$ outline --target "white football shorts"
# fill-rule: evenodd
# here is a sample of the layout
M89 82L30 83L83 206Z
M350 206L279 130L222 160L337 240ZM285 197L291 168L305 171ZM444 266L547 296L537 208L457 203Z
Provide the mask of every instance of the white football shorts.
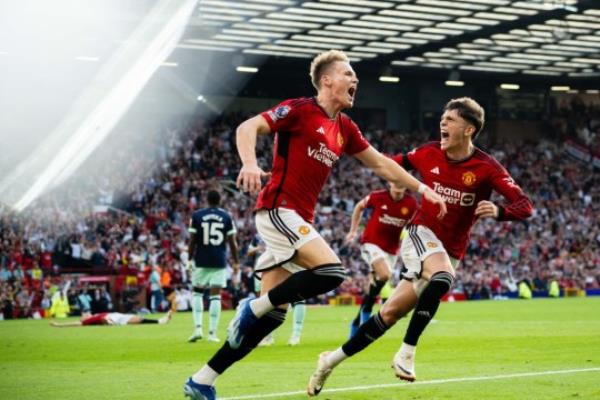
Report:
M266 250L258 259L255 266L255 271L260 277L260 272L279 266L280 266L292 273L295 273L306 269L298 265L290 262L298 249L308 242L320 236L313 226L307 222L294 210L283 208L278 208L271 210L259 210L255 216L256 227L258 232L266 246Z
M398 255L391 254L383 250L378 246L372 243L363 243L360 247L362 259L371 267L372 267L373 262L383 258L386 262L391 273L395 266L398 259Z
M402 277L409 280L414 281L420 279L422 271L422 264L425 259L431 255L440 252L447 253L442 243L430 229L424 226L411 224L405 227L405 235L402 241L400 253L404 266ZM449 256L452 267L456 269L460 261Z
M107 322L111 325L126 325L129 321L134 315L130 314L114 313L109 313L106 317Z

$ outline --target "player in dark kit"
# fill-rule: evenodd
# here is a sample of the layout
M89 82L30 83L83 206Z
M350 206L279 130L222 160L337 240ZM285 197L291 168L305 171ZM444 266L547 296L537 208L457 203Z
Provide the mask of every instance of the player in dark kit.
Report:
M335 163L343 153L354 156L383 179L422 193L426 200L437 204L439 218L443 217L446 210L442 197L414 178L396 163L370 146L354 123L340 111L353 106L358 80L344 52L332 50L319 55L312 61L310 74L317 93L317 97L291 99L242 123L237 130L237 147L243 164L237 180L238 187L247 192L260 194L257 201L255 221L258 232L266 244L266 249L257 262L256 270L262 278L261 296L254 300L241 302L236 315L229 325L228 340L206 365L189 379L184 387L185 394L193 399L215 398L214 380L228 368L251 352L263 338L283 323L288 303L298 302L332 290L339 286L345 278L345 272L338 257L311 224L317 199ZM271 174L266 174L257 164L255 147L258 134L276 133ZM261 177L271 176L261 192Z
M357 317L352 321L350 337L354 335L359 326L370 318L373 306L383 287L390 278L397 261L400 245L400 237L403 227L409 222L417 208L417 202L415 198L406 192L406 188L399 188L390 183L388 190L380 190L372 192L356 204L352 214L350 230L346 237L346 243L351 243L356 237L363 212L367 209L373 210L360 239L361 249L361 256L370 268L372 273L372 278L367 292L363 297Z
M203 317L203 295L205 290L210 289L209 314L209 332L208 341L216 342L220 341L216 335L221 309L221 297L220 292L222 288L226 287L226 267L227 263L226 256L227 251L226 242L229 246L232 259L233 277L237 275L239 268L238 248L236 238L236 231L232 218L227 211L219 207L221 198L217 191L211 190L207 195L208 207L195 211L192 215L189 228L190 238L188 251L190 256L189 268L192 269L193 299L192 305L193 317L195 329L188 341L193 342L203 337L202 325Z
M316 370L310 378L307 391L310 396L317 395L335 366L347 358L361 351L382 335L402 317L414 309L403 343L393 359L393 368L397 377L413 382L416 378L414 364L417 341L438 309L441 299L450 289L454 279L454 271L465 252L471 228L478 218L494 218L499 221L527 219L533 212L532 203L503 167L491 156L474 146L473 141L484 126L484 111L478 103L469 98L452 99L446 104L440 123L441 141L428 143L405 155L399 154L393 158L406 168L418 171L427 185L443 196L449 212L441 222L434 216L437 210L423 201L413 220L405 229L407 233L402 241L401 254L405 269L400 283L380 311L361 326L355 335L337 350L320 354ZM492 191L496 191L509 202L505 205L497 205L489 201Z

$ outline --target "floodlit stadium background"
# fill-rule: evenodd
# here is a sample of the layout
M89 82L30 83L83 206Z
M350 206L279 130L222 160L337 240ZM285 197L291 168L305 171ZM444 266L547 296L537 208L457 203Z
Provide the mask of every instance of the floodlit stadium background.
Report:
M546 129L555 105L577 102L600 106L600 0L297 0L0 0L0 221L34 219L44 213L37 206L46 199L61 199L47 208L68 220L63 228L79 229L90 213L88 198L68 198L72 194L103 194L105 202L94 211L104 212L114 195L132 195L152 175L164 177L176 169L168 164L170 154L157 152L152 143L173 141L190 122L198 121L199 130L225 115L228 123L270 107L282 99L314 94L307 75L311 57L332 47L347 52L360 79L355 108L349 112L368 133L401 133L421 143L436 133L441 107L450 97L472 96L486 108L488 123L478 143L494 150L528 139L534 142L507 156L528 162L534 171L557 169L556 183L597 182L598 172L591 167L600 157L593 158L578 145L537 149L535 144L543 139L558 140L556 131ZM444 304L425 337L427 347L419 356L419 373L426 379L415 386L400 385L390 372L389 362L401 339L407 320L335 373L322 397L341 400L407 397L481 399L495 393L507 399L537 398L597 398L600 369L598 299L596 287L587 297L528 301L475 301ZM45 320L0 321L0 398L55 399L178 398L184 379L212 355L217 345L202 342L192 349L185 340L192 326L190 313L177 313L172 323L160 331L147 326L119 329L52 330ZM347 338L347 326L357 310L350 307L312 307L308 312L301 350L284 346L290 323L276 334L276 345L267 351L259 350L219 380L219 394L228 399L269 398L306 398L300 393L320 351L333 349ZM555 221L597 221L597 199L584 195L585 210L567 208ZM594 232L594 222L560 225L559 232ZM546 243L539 242L526 262L546 272L551 268L536 261ZM590 246L586 254L569 261L598 260L598 250ZM478 224L476 235L493 239L499 232L485 233L491 224ZM486 256L479 253L468 265L484 269ZM570 162L585 174L560 176ZM223 339L231 311L223 312L219 335ZM599 264L591 264L590 276L599 276ZM560 158L561 164L543 157L545 153ZM150 160L142 172L138 159ZM583 239L599 245L595 234ZM584 290L569 288L572 295L585 294ZM233 132L225 122L219 132ZM126 186L109 186L128 178ZM355 389L363 380L369 389ZM515 224L522 235L524 224Z

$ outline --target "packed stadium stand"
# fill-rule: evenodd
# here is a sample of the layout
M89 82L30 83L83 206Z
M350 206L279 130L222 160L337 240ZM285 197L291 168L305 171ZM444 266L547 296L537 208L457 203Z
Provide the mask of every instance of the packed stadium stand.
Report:
M251 273L253 257L245 257L247 247L256 234L252 220L254 200L234 188L239 165L235 149L234 131L243 116L233 113L214 119L196 118L189 125L176 121L162 131L144 136L144 152L136 152L135 147L143 143L116 144L102 153L104 170L93 178L82 174L72 177L80 183L76 189L56 189L19 215L5 208L0 211L0 298L2 316L7 319L58 314L57 307L66 297L71 313L87 309L98 312L114 309L129 311L147 307L148 278L154 265L160 266L163 289L174 308L187 309L189 300L187 261L187 224L192 211L205 205L204 193L210 188L216 188L226 195L222 205L231 212L236 222L243 263L241 288L229 286L224 297L227 306L253 291ZM555 280L566 293L600 288L600 177L593 161L600 157L600 111L598 106L584 104L573 97L559 102L546 118L547 138L522 143L500 142L486 147L509 171L531 197L535 206L535 216L522 223L479 222L475 227L466 256L458 272L453 294L470 299L502 298L516 292L518 283L524 281L536 292L546 293L550 280ZM338 295L358 296L368 282L368 270L360 258L358 244L347 246L343 244L354 204L372 190L383 187L384 183L353 160L345 157L336 167L319 201L315 225L343 260L349 277L338 290L316 300L322 302ZM389 154L407 151L435 136L437 132L405 134L378 129L366 129L365 135L375 147ZM265 139L258 147L259 165L270 166L271 142ZM128 169L118 171L116 159L127 159Z

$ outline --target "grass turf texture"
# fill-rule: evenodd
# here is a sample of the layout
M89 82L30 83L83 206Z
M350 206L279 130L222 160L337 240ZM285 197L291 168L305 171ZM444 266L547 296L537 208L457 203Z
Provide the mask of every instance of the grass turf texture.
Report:
M600 298L567 298L523 301L492 301L444 303L420 342L416 360L418 384L400 383L390 369L391 360L401 342L408 319L403 319L383 337L364 351L343 363L334 371L318 399L525 399L600 399ZM191 313L177 313L170 325L142 325L114 327L51 328L46 320L0 321L0 399L181 399L183 382L206 361L220 345L202 340L192 345L185 341L192 332ZM228 370L217 382L218 398L265 398L269 394L304 391L320 351L336 349L346 339L349 324L358 309L351 307L320 307L308 309L301 345L297 347L286 346L291 330L291 318L275 333L276 344L268 348L258 348L245 359ZM434 382L441 380L591 368L596 370L575 373L443 382ZM233 313L223 312L219 336L224 341L226 325ZM376 385L393 385L388 387L330 392L327 390ZM267 398L304 399L304 394L282 395Z

